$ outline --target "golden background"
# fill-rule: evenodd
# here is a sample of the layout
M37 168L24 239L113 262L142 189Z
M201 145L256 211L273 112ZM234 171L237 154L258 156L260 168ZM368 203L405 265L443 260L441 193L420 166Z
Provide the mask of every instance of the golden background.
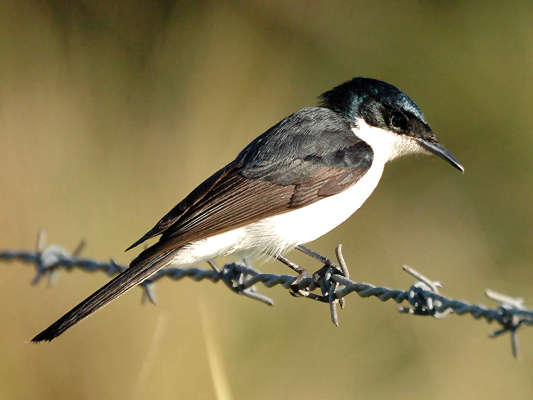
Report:
M406 289L414 280L400 270L404 263L445 284L444 295L489 304L482 291L487 287L533 302L533 129L533 2L376 1L230 1L226 2L1 0L0 11L0 249L32 249L38 228L46 228L50 241L72 250L82 236L90 241L85 256L127 262L135 255L122 252L201 181L232 159L252 139L294 111L315 104L317 95L357 75L389 81L409 94L421 107L441 142L465 165L464 176L437 158L414 157L389 164L375 195L346 223L309 246L327 256L342 242L353 280ZM398 315L395 304L349 296L337 329L330 321L327 305L291 297L281 288L259 290L275 299L275 308L231 294L223 284L160 281L156 289L159 307L139 306L141 291L136 289L50 344L32 345L24 343L108 280L104 274L62 273L54 288L31 287L32 268L18 264L2 264L0 278L0 396L4 399L192 399L233 398L238 399L391 398L472 399L531 398L533 391L533 331L521 333L522 363L512 360L508 336L490 341L486 334L498 327L466 317L451 316L443 320ZM288 273L285 267L272 262L257 266L266 271ZM296 253L290 257L312 269L319 266Z

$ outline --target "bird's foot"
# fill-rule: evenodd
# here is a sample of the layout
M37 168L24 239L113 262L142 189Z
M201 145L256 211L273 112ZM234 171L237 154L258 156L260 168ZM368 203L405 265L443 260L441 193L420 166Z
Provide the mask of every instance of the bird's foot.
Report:
M340 244L336 249L337 263L301 245L296 247L297 249L307 255L323 263L323 267L316 271L313 275L313 280L316 286L320 288L322 295L319 295L311 293L307 295L308 298L323 302L330 304L331 317L333 322L338 325L336 306L337 302L343 309L345 305L345 299L343 298L336 299L336 291L343 288L343 286L331 280L333 275L340 275L346 278L349 278L349 272L342 253L342 247Z
M341 248L340 244L337 250L337 256L339 259L339 265L330 259L319 254L302 245L298 245L296 249L313 258L317 260L323 264L323 266L313 274L313 279L315 283L325 276L329 269L333 269L341 275L346 276L348 272L346 267L345 267L343 258L342 257Z
M298 297L307 296L309 292L307 289L300 289L299 286L300 282L305 279L311 277L306 269L292 262L286 258L280 255L275 258L290 268L294 271L298 273L298 276L295 281L291 284L291 288L290 292L292 296Z
M304 297L308 295L309 294L309 290L307 288L303 289L299 289L299 285L304 279L308 278L312 277L311 276L307 270L301 267L300 266L298 271L297 271L299 274L295 281L291 284L290 293L292 296L297 297Z
M268 305L273 305L274 303L271 299L258 293L254 285L247 287L245 284L248 278L258 274L259 272L250 267L240 263L226 263L221 270L214 261L211 260L207 262L213 270L218 276L223 283L233 292L261 302Z

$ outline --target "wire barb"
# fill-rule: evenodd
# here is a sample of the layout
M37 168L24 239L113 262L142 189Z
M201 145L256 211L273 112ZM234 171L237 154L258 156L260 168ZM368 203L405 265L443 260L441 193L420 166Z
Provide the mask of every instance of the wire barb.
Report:
M275 304L271 299L258 293L255 284L260 283L269 288L279 285L293 293L299 293L302 297L329 304L330 315L333 323L338 326L337 302L344 309L345 297L354 291L362 298L375 297L384 302L392 299L397 303L408 302L411 307L400 307L399 312L404 314L442 318L450 314L461 315L469 314L476 320L483 319L489 323L496 321L501 327L488 336L495 338L510 332L513 356L519 360L518 341L518 330L533 325L533 310L526 308L523 299L511 297L486 289L487 297L500 303L499 307L493 309L459 300L450 299L440 294L438 290L443 285L431 280L408 266L403 267L404 271L417 280L407 291L352 281L340 245L336 249L337 263L302 246L296 248L325 265L311 276L299 277L286 275L264 274L248 265L246 261L235 263L229 263L220 268L213 262L209 262L211 269L187 268L167 268L159 271L143 282L139 286L143 291L142 301L156 304L155 282L165 277L177 281L186 277L194 281L209 280L214 283L221 281L234 293L256 300L268 305ZM77 268L89 272L101 271L111 276L122 272L128 268L111 259L108 263L90 259L78 258L86 245L85 241L80 241L71 255L59 246L46 246L46 233L41 230L38 235L35 251L0 251L0 261L18 261L33 264L37 270L31 284L36 284L46 275L49 279L49 286L55 282L58 272L63 269L68 271ZM314 293L318 289L320 294Z
M418 280L419 282L414 283L410 288L408 301L414 308L402 307L398 309L399 312L413 315L430 316L437 318L442 318L448 315L453 309L447 309L442 312L437 311L438 307L442 306L442 302L431 297L427 297L423 294L429 292L438 295L438 288L444 286L439 282L433 282L409 266L404 265L403 270Z
M524 327L528 324L533 324L525 316L518 314L512 314L508 312L511 310L527 311L524 305L524 300L521 298L515 298L487 289L485 291L486 296L492 300L500 302L500 306L498 309L502 314L502 322L500 322L502 328L489 334L489 337L494 338L508 332L511 334L511 339L512 353L515 359L519 360L520 356L518 346L518 334L517 332L520 327Z

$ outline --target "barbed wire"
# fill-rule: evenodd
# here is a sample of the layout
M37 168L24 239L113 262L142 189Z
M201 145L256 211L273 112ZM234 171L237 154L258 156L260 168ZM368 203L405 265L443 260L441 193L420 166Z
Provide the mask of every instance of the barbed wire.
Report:
M448 298L439 293L438 288L443 286L438 282L432 281L408 266L403 266L404 270L417 280L408 290L392 289L386 287L356 282L349 279L349 272L342 254L342 248L339 244L336 250L337 263L305 248L298 249L325 265L310 277L301 277L262 273L244 263L229 263L220 268L213 262L209 262L211 269L189 268L167 268L159 271L139 285L143 291L143 302L148 301L156 305L156 299L154 291L156 281L166 278L176 281L187 278L197 281L208 280L214 283L221 281L233 292L270 305L275 303L269 298L257 292L256 284L261 283L268 289L278 285L289 290L293 296L306 298L329 304L331 319L334 324L338 326L337 304L344 308L346 295L355 292L362 298L375 297L384 302L392 299L397 303L408 302L411 307L400 307L398 311L405 314L442 318L451 314L462 315L468 314L477 320L482 319L489 323L497 322L501 328L491 333L488 337L495 338L510 332L513 356L519 360L518 339L518 330L533 325L533 310L526 308L523 299L515 298L486 289L485 293L488 298L501 304L494 309L486 306ZM103 272L111 276L123 272L127 267L116 262L112 259L108 262L79 257L86 244L82 240L71 254L61 247L55 245L45 246L46 234L40 230L35 251L0 251L0 261L18 261L33 264L37 270L31 284L38 284L44 276L49 278L49 286L54 283L60 270L80 269L89 272ZM319 290L320 294L312 293Z

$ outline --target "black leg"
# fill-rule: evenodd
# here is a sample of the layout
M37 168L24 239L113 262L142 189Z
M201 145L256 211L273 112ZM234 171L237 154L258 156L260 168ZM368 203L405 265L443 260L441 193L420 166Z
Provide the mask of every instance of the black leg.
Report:
M325 265L317 271L312 276L315 283L318 283L323 276L332 268L336 269L344 275L343 270L337 263L321 255L302 245L299 245L295 248ZM286 258L280 255L274 257L300 275L298 277L292 285L297 285L305 278L310 276L307 270L292 262ZM304 295L308 296L310 293L304 293L301 291L296 291L292 294L298 296Z
M319 261L325 265L331 266L335 267L337 265L333 261L321 255L306 247L302 245L297 245L296 249L313 258Z
M302 278L303 280L303 277L309 276L307 270L303 268L292 262L286 258L278 254L275 258L296 272L301 276L304 275Z
M324 264L324 266L318 270L313 274L313 278L317 283L320 277L324 276L329 269L332 268L342 272L343 270L338 264L331 260L319 254L304 246L300 245L296 247L296 249L313 258Z
M309 293L305 290L298 290L297 285L304 279L310 276L307 270L303 268L292 262L286 258L278 254L275 258L299 274L298 278L294 282L291 286L296 286L294 290L292 287L290 292L292 296L299 297L305 296Z

